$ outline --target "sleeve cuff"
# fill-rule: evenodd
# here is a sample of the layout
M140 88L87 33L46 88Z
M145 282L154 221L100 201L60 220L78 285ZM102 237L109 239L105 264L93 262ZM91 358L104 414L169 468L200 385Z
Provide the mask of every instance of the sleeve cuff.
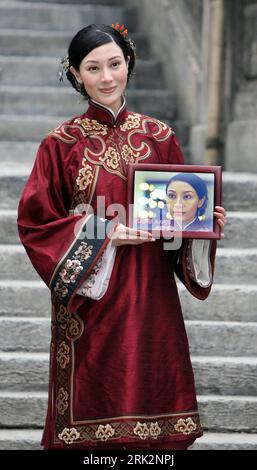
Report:
M90 215L83 219L79 229L69 248L56 267L51 279L49 286L53 296L66 306L68 306L72 298L77 292L83 282L91 273L110 241L112 235L117 225L116 221L105 220L93 215Z
M117 248L110 243L107 246L107 247L102 255L99 259L94 268L92 272L86 280L77 291L77 294L97 300L101 299L107 291L109 284L115 260Z
M188 248L188 252L186 258L186 266L189 277L196 283L200 286L204 288L209 287L212 283L212 274L210 258L211 240L193 239L189 244Z

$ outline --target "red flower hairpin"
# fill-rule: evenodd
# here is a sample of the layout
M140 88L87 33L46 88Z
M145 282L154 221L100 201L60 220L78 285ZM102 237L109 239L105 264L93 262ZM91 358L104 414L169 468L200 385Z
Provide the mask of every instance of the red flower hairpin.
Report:
M118 31L122 36L127 37L128 35L128 29L123 25L120 26L117 22L116 25L112 24L112 28Z

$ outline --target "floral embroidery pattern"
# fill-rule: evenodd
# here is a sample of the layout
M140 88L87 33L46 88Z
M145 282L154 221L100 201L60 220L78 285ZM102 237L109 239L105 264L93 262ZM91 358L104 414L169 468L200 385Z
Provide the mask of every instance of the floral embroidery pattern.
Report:
M61 343L57 353L57 361L62 369L66 369L65 368L70 361L70 349L68 345L63 341Z
M79 171L79 175L76 179L76 183L78 186L80 191L85 190L91 183L93 179L93 174L91 166L87 164L83 161L83 169L82 167Z
M60 273L61 280L65 283L74 283L76 280L77 275L83 270L80 261L75 259L76 260L67 259L65 263L64 267Z
M108 424L106 425L99 425L99 426L95 434L96 438L102 440L100 441L105 441L111 438L115 433L115 431L113 427Z
M103 262L103 254L98 260L93 269L91 273L84 283L82 285L79 291L79 294L82 295L87 296L90 291L94 285L96 281L96 277L100 270Z
M77 250L72 257L72 259L67 259L62 270L60 271L59 275L60 279L56 283L54 290L55 295L56 294L57 298L61 299L65 297L68 293L68 284L76 282L78 275L83 271L83 267L80 262L88 259L92 254L93 245L89 245L85 242L81 242L81 243Z
M191 434L194 430L195 431L197 426L196 425L190 417L186 419L181 418L179 419L178 420L176 424L175 423L174 429L178 432L180 432L185 435Z
M92 251L93 247L92 245L88 245L86 242L82 242L78 248L79 249L75 251L75 255L77 259L81 261L85 261L87 259L92 255Z
M62 432L58 434L58 438L61 440L62 440L67 444L73 444L74 441L80 438L80 433L75 429L77 428L64 428Z
M158 437L161 433L161 429L157 422L143 423L137 422L137 423L133 430L134 434L139 436L141 438L140 439L144 440L149 437L154 438L152 439L157 439Z
M61 387L58 392L57 398L56 401L56 407L59 413L59 414L64 415L64 414L68 407L68 392L62 387Z

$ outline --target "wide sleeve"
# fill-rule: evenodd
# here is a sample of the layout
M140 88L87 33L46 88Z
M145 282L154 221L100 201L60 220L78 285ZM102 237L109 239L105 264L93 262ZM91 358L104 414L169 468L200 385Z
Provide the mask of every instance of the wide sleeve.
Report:
M212 285L214 273L217 242L217 240L183 239L182 244L177 253L176 260L174 267L175 272L180 280L191 294L198 299L203 300L207 298L210 292ZM173 133L169 141L169 150L166 163L173 164L184 164L184 159L179 142L175 134Z
M32 171L26 184L19 203L17 220L19 236L32 263L39 275L51 290L54 297L60 300L63 304L68 305L83 281L88 277L110 241L113 232L117 224L116 222L99 218L91 214L81 214L69 215L69 210L72 197L72 187L70 175L71 168L67 161L67 156L59 143L53 138L48 137L40 145Z

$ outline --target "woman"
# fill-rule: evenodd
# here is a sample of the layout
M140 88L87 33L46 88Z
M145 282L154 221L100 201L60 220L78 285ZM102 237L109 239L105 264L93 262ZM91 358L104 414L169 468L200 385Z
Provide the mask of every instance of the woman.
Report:
M105 217L105 210L120 206L126 207L126 180L129 163L142 161L152 163L183 163L183 157L174 133L171 128L157 120L128 110L124 96L125 88L135 65L135 48L123 28L100 25L90 25L77 33L69 45L68 58L64 63L66 74L73 87L89 100L89 107L86 113L63 124L49 134L40 145L34 166L21 198L18 213L18 225L21 240L35 268L52 291L52 329L48 410L42 442L45 449L142 449L146 448L185 449L202 433L197 408L192 368L190 360L187 339L174 277L175 270L192 294L201 299L207 298L211 286L216 244L212 243L210 249L211 272L207 287L203 287L194 279L193 274L186 266L186 258L191 259L190 245L185 242L179 251L164 251L162 241L156 240L147 232L137 232L121 224L114 215ZM217 208L216 216L223 227L225 217L224 208Z
M213 231L213 221L206 221L206 210L208 203L208 190L205 181L196 174L186 172L177 174L170 179L166 186L166 203L168 208L168 212L172 219L176 219L176 214L181 217L183 231Z

